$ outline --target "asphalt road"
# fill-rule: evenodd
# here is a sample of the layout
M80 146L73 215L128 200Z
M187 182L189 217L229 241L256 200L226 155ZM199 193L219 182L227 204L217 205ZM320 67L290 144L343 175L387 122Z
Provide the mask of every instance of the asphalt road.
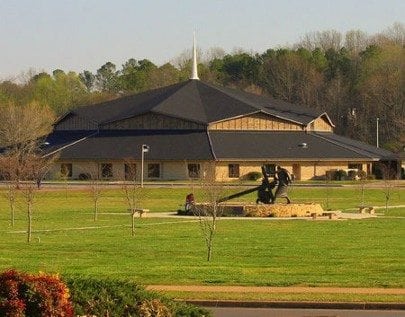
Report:
M291 309L269 308L244 308L236 307L238 308L228 307L205 307L212 311L214 317L405 317L405 311L393 310L345 310L323 309Z

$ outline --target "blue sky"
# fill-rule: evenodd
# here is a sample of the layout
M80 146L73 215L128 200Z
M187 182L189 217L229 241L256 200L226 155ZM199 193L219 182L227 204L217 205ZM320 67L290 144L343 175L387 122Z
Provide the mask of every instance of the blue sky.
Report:
M58 68L80 72L87 69L93 72L106 62L111 61L119 67L130 58L140 59L147 58L159 65L171 60L192 45L192 33L195 29L199 47L205 50L211 47L222 47L227 52L240 48L248 51L263 52L268 49L295 43L306 33L334 29L343 33L349 30L360 29L370 34L382 31L396 22L405 22L405 0L290 0L286 1L260 0L198 0L148 0L0 0L0 79L7 79L31 69L49 71Z

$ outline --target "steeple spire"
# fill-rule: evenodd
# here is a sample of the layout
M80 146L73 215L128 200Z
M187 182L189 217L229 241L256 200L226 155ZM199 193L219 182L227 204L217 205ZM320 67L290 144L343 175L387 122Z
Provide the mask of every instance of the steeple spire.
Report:
M196 48L195 31L193 34L193 52L192 69L192 73L190 79L197 80L199 80L197 66L197 59Z

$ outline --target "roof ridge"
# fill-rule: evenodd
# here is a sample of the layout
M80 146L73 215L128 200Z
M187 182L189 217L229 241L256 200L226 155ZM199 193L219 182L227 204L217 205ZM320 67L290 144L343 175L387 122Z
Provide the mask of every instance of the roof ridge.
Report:
M283 113L288 113L294 115L302 115L315 118L315 119L321 116L326 113L319 110L317 114L312 114L308 111L297 111L289 109L282 109L279 107L272 105L271 101L281 102L287 105L296 107L295 109L299 110L299 106L285 101L280 99L275 99L275 98L263 95L258 95L254 94L244 91L222 86L216 85L202 81L200 82L212 88L216 89L220 91L229 97L236 99L246 105L253 108L258 112L260 111L266 114L288 121L301 124L304 124L304 122L300 122L296 120L283 116ZM249 96L262 99L266 106L256 105L253 101L249 100ZM304 107L315 112L316 110L304 105L301 105ZM278 113L277 114L268 112L269 108L270 109ZM238 95L245 94L245 98ZM232 93L227 91L228 90L232 91Z
M207 115L205 108L204 109L203 104L200 92L197 85L200 81L201 80L190 79L185 81L184 80L183 84L169 96L163 100L157 105L148 111L150 111L156 113L161 114L175 118L191 121L192 122L201 123L205 124L207 121L208 116ZM190 87L195 90L198 96L198 101L199 103L198 108L202 109L204 113L204 120L199 120L191 119L187 117L179 115L178 115L157 109L155 109L162 105L162 103L169 100L173 99L175 100L178 94L182 93L182 89L187 89L187 87Z
M211 152L215 161L217 160L217 157L215 153L212 140L210 135L210 131L208 128L206 131L209 145Z
M161 87L151 90L146 91L139 94L134 94L130 97L137 97L143 94L143 93L147 94L155 92L159 90L165 90L163 89L170 90L165 92L162 97L162 93L155 95L152 94L151 98L135 106L137 107L132 106L130 109L131 110L135 108L141 108L145 103L153 101L154 105L148 109L134 114L133 112L124 117L120 116L124 111L111 120L106 122L112 122L120 120L127 119L131 118L135 116L144 114L148 112L158 112L153 110L163 101L168 99L172 96L178 91L183 88L186 82L181 82L172 85ZM174 89L174 91L171 90Z
M200 81L200 83L205 84L205 85L218 90L222 93L228 96L228 97L236 99L241 102L257 110L260 110L260 108L255 105L254 105L249 102L244 101L246 100L240 100L242 99L237 96L232 95L228 92L223 90L229 89L235 91L236 93L240 92L238 93L243 92L235 89L234 89L222 86L212 84L204 81ZM246 93L245 91L244 93ZM252 95L254 95L253 93Z

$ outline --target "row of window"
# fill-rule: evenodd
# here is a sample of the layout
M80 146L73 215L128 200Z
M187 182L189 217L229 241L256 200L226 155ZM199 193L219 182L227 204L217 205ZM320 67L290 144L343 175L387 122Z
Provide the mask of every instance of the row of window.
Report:
M150 178L161 178L161 165L158 163L148 163L146 167L147 177ZM112 163L101 163L98 177L105 179L109 179L114 177L113 172L113 167ZM134 163L130 164L124 164L125 180L131 180L136 179L137 171L137 165ZM187 165L188 175L189 178L199 178L201 173L200 164L196 163L191 163ZM240 178L240 164L228 164L228 178ZM73 174L73 167L71 163L62 163L60 172L63 177L71 178ZM274 176L276 169L276 164L265 164L264 167L266 173L271 176ZM362 170L362 164L348 164L348 168ZM86 177L91 178L91 175Z
M100 177L104 179L114 178L113 171L113 167L112 163L101 163L99 166L99 171L97 177ZM146 166L147 178L161 178L161 167L159 163L148 163ZM126 180L132 180L136 178L137 172L137 166L134 162L130 164L124 164L124 171ZM73 175L73 167L72 163L62 163L60 169L61 176L67 178L71 178ZM188 165L188 176L191 178L200 178L200 164L193 163ZM91 178L92 176L85 172L81 173L82 176L83 174L83 178Z

